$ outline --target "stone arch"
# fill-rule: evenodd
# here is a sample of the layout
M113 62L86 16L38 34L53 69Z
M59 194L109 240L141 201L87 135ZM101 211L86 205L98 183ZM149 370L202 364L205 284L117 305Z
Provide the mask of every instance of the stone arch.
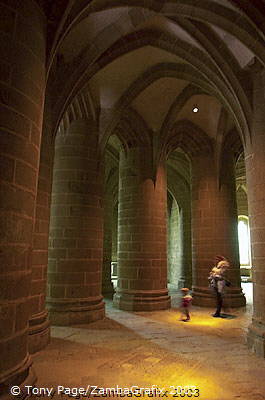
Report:
M194 86L191 84L184 88L180 94L174 101L169 109L167 114L165 118L160 131L160 135L161 139L164 138L164 141L165 140L173 125L177 115L185 104L192 96L205 93L203 90L198 87Z
M238 159L243 152L244 148L243 149L243 144L241 140L240 136L238 132L234 127L233 129L229 130L225 136L224 139L222 149L222 153L224 153L228 151L232 151L236 160Z
M227 96L231 99L231 103L233 103L233 99L230 92L223 87L224 93L221 91L213 89L210 83L204 81L200 73L191 66L190 65L182 64L162 63L150 68L141 75L126 91L117 102L113 118L107 127L104 135L107 136L103 140L103 145L119 120L120 117L126 108L139 93L156 80L162 77L177 77L183 79L198 75L195 80L193 77L193 81L207 92L216 95L222 102L224 99L224 94L227 90ZM242 135L246 134L248 123L245 124L245 117L243 111L240 116L235 114L236 106L236 102L231 105L226 102L226 106L230 108L234 115L238 124L242 129ZM188 88L186 93L185 91L183 95L187 99L192 95L188 96ZM184 101L181 98L180 101Z
M151 132L144 120L137 111L130 107L125 109L122 116L114 130L116 134L122 143L125 150L132 147L142 144L143 145L150 146L152 141L151 136Z
M173 125L168 139L164 146L163 150L165 154L169 155L172 151L179 147L187 154L188 154L192 162L193 157L199 153L211 153L213 150L213 146L212 141L206 133L200 128L188 120L180 120Z
M209 93L213 93L222 99L221 101L226 103L227 107L232 111L240 129L247 136L249 123L247 119L249 115L249 110L244 110L242 105L246 103L238 99L234 96L219 75L219 72L216 67L206 55L194 47L192 53L190 47L184 42L182 42L182 49L180 45L181 41L176 42L174 37L172 41L169 36L158 31L153 30L151 31L140 31L126 36L128 43L125 43L123 38L119 40L104 53L100 57L97 62L87 68L81 66L75 70L75 73L69 81L69 86L66 85L65 92L61 97L59 101L55 106L57 110L56 114L60 115L74 94L79 91L80 86L84 85L94 74L119 56L128 52L144 46L149 45L163 49L178 55L180 51L182 57L192 65L182 64L178 67L183 73L190 77L193 77L193 81ZM142 77L146 79L145 73ZM203 73L199 71L203 68ZM227 103L227 98L231 100ZM197 75L199 78L194 79ZM209 83L209 75L211 79Z
M236 182L237 198L238 214L241 215L249 215L248 206L248 194L246 178L246 168L244 158L244 154L242 151L241 154L237 157L236 164Z
M225 136L222 145L221 150L219 154L218 164L219 176L219 184L221 185L223 180L229 180L229 177L225 176L224 171L223 165L227 164L228 162L232 162L234 171L235 169L236 162L240 155L243 151L243 145L240 137L236 129L234 128L229 130ZM235 174L234 177L235 180Z
M96 122L96 117L95 108L92 101L88 88L86 88L79 92L72 100L72 101L67 108L64 113L58 126L58 130L55 131L54 134L67 134L67 131L72 122L76 120L86 119Z
M247 6L243 2L239 0L238 8L245 11L246 15L241 14L239 19L236 11L219 4L213 3L208 0L204 0L194 5L186 0L179 1L178 3L166 2L161 3L154 0L144 1L135 0L131 1L126 4L122 1L111 0L107 5L98 1L94 1L84 6L80 4L69 11L64 24L61 28L61 33L58 37L57 46L73 26L92 13L99 12L103 10L127 6L134 7L142 7L147 10L167 15L178 15L185 18L190 18L219 26L231 34L236 34L237 37L259 57L258 53L262 54L263 63L265 60L265 54L263 44L263 39L259 29L264 29L261 22L257 28L253 23L249 21L249 8L251 11L251 16L255 14L254 22L257 16L260 16L259 21L261 21L261 17L258 11L258 7L252 4ZM253 37L258 37L257 44ZM236 26L233 22L237 20Z
M174 19L182 27L194 37L200 43L207 52L209 56L216 65L224 79L227 80L232 92L240 99L240 103L242 103L246 113L247 113L249 119L251 115L251 106L246 92L248 87L245 83L245 79L239 79L242 75L246 75L245 71L243 74L239 63L234 55L224 44L221 39L211 27L199 21L192 21L175 16Z

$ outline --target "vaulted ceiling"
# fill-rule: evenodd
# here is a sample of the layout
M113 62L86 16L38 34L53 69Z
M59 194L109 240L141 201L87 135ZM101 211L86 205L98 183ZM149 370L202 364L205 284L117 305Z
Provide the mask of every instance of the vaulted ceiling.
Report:
M102 140L107 142L110 136L116 132L123 120L134 114L151 136L170 138L176 124L188 122L202 131L212 139L220 140L220 135L224 134L235 127L244 143L251 134L251 120L252 114L250 74L251 65L258 62L265 64L264 27L264 0L255 1L233 0L185 0L173 1L157 0L103 1L58 0L50 2L43 2L49 23L48 66L49 70L47 92L51 96L52 120L56 130L66 111L73 106L73 101L79 94L84 92L95 120L99 122ZM198 107L198 113L193 112L194 107Z

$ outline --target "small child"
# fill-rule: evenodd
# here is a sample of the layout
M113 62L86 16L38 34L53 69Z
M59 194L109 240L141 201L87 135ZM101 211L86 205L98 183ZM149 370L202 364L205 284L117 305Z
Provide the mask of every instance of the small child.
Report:
M189 313L191 305L192 300L192 296L189 293L189 288L183 288L181 289L182 293L181 304L180 308L181 314L180 320L184 322L186 322L190 320L190 313Z

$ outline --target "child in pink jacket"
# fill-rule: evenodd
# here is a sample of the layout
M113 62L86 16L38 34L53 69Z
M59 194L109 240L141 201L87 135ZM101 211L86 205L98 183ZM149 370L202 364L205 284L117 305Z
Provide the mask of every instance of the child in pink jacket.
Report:
M183 288L181 289L182 293L181 304L180 308L181 314L180 320L184 322L186 322L190 320L190 311L192 299L192 297L189 293L189 289L187 288Z

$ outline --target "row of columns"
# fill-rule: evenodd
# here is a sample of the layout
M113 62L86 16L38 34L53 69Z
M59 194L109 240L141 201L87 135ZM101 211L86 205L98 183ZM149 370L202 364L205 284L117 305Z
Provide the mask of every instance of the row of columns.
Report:
M11 385L33 385L36 380L28 350L35 351L47 342L49 335L49 324L45 307L48 231L51 204L47 308L52 322L58 324L82 323L102 318L105 312L101 294L103 237L102 184L96 133L92 122L83 120L72 123L66 135L58 135L53 173L54 187L51 202L50 196L52 147L40 157L40 150L45 84L45 18L37 4L30 0L23 0L23 7L18 7L18 2L8 2L7 12L11 19L1 32L2 60L5 66L5 82L2 89L0 151L1 162L0 227L1 258L0 273L0 398L6 398ZM118 243L119 283L114 299L115 305L126 310L154 310L167 308L171 304L167 289L166 236L166 183L165 160L153 169L151 148L135 147L120 155L120 175ZM210 295L206 288L208 273L213 254L222 253L232 261L231 276L234 286L230 293L231 306L243 305L244 301L239 285L238 254L236 248L234 193L228 183L232 178L229 160L227 178L221 184L213 172L212 160L205 155L194 160L193 211L193 282L195 303L208 304ZM265 252L264 177L265 173L264 104L265 70L257 70L254 81L254 109L252 142L247 143L246 152L252 250L254 269L254 314L248 337L250 345L260 354L265 355L265 272L264 268ZM24 35L19 34L23 24Z
M48 287L47 302L51 321L62 325L87 321L88 315L93 315L89 320L97 319L104 314L101 293L102 228L101 191L95 135L87 133L92 127L84 121L75 121L66 135L62 134L57 136L50 232ZM162 162L157 169L156 181L153 181L151 150L147 148L145 152L138 148L133 148L126 154L122 153L120 159L120 184L119 195L118 270L119 280L114 302L120 308L137 310L166 308L170 305L167 290L166 251L166 195L167 191L165 167ZM235 199L235 187L229 178L226 182L219 182L212 166L213 159L204 155L195 160L196 166L192 169L197 172L193 182L193 253L194 266L193 277L194 301L202 305L209 305L213 302L205 285L213 255L220 252L233 261L229 276L235 287L229 295L229 301L233 307L245 304L240 287L237 234L237 219ZM109 264L111 244L109 224L105 231L104 262L104 293L108 291L107 287L111 280ZM111 203L105 210L105 220L111 224ZM93 305L89 303L88 298L93 298ZM40 312L43 316L46 312L41 308ZM226 164L233 168L232 162ZM113 287L109 284L110 293ZM227 177L234 176L229 173Z
M104 318L104 306L102 294L103 228L102 175L96 129L92 121L82 119L72 122L66 133L60 132L56 136L54 164L52 168L52 150L47 155L48 144L44 145L45 150L41 157L38 184L38 195L33 199L32 211L36 203L36 212L31 219L31 234L28 238L28 250L26 270L19 273L10 273L9 288L3 292L12 312L13 303L17 304L20 324L16 323L16 328L22 328L23 336L16 335L14 340L8 331L6 339L11 341L13 348L24 343L26 358L22 358L22 349L19 353L15 350L14 362L19 357L23 373L27 369L29 378L30 360L27 350L36 351L43 347L49 339L49 324L44 302L46 286L48 231L50 213L47 308L51 323L61 325L80 324ZM162 159L155 169L152 160L152 147L134 147L120 153L118 228L118 285L113 301L116 306L125 310L158 310L170 308L170 301L167 286L167 194L166 161ZM227 179L219 189L217 176L213 171L211 158L204 155L196 159L192 202L193 218L193 286L195 303L208 306L213 302L206 283L212 256L221 252L234 261L230 277L235 288L230 293L231 307L244 304L239 281L239 263L237 259L236 224L235 191ZM111 220L111 204L105 208L105 219ZM108 255L104 261L109 261L110 250L107 243L104 254ZM23 292L14 289L16 283L23 286ZM50 196L52 169L53 174L52 200ZM107 229L105 234L110 241L111 234ZM0 378L9 381L10 373L7 369L9 375ZM3 351L5 361L11 357ZM10 325L14 321L10 313L9 317ZM32 245L32 261L29 260ZM27 312L22 312L25 303Z

